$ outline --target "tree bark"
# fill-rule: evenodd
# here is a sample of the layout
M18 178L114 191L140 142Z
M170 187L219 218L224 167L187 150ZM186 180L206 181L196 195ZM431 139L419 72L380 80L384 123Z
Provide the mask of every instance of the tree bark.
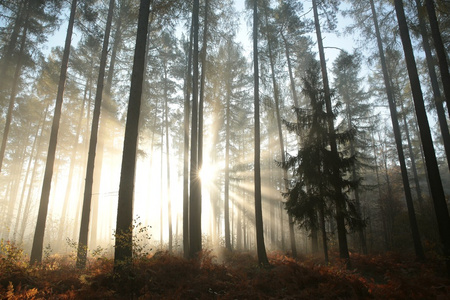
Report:
M22 35L20 47L18 55L18 60L16 66L12 84L9 104L5 122L5 126L3 134L2 143L0 149L0 173L2 168L6 147L10 127L12 118L12 114L16 98L22 66L22 61L25 49L25 44L27 39L27 35L29 22L28 18L30 9L28 4L25 9L26 9L26 13L25 22ZM5 61L5 65L9 64Z
M114 264L115 271L119 271L123 263L128 264L132 258L132 246L133 198L136 163L138 136L140 110L144 70L145 54L150 4L151 0L141 0L140 4L136 42L132 74L129 100L124 140L120 181L118 205L116 225L116 234Z
M110 0L105 31L99 68L99 73L98 77L96 95L94 103L94 108L89 147L88 159L86 171L84 194L79 236L77 256L77 260L76 264L78 268L85 268L86 264L87 255L88 237L90 217L94 175L94 168L98 135L99 126L104 84L105 73L110 35L113 12L114 10L115 0Z
M225 139L225 168L224 191L224 221L225 243L225 247L230 251L232 250L230 238L229 201L230 175L230 136L231 108L230 110L231 102L231 86L232 82L230 71L227 63L226 83L225 81L226 87L226 101L225 114L226 118ZM230 50L230 42L228 42L228 46ZM230 55L232 51L228 51L228 55Z
M426 60L430 78L431 84L432 89L435 102L437 114L445 151L447 160L447 164L450 171L450 134L445 114L445 110L443 106L443 101L438 81L434 62L425 22L424 18L421 12L422 5L420 0L415 0L416 4L416 7L418 11L419 27L422 38L422 43L424 51L426 55Z
M260 102L259 95L259 78L258 55L258 12L257 14L258 1L254 1L253 12L253 52L254 74L254 117L255 123L254 136L254 164L255 204L255 220L256 238L258 261L261 266L264 266L269 264L266 252L264 240L264 233L262 209L261 181L260 154L260 111L259 106Z
M189 48L187 52L187 71L185 80L185 84L184 115L184 145L183 168L183 253L185 258L189 258L189 240L190 242L189 233L189 142L190 96L190 89L192 85L191 73L192 63L193 25L191 24L190 34L189 41Z
M379 29L378 25L378 21L373 0L370 0L372 15L376 33L378 47L383 74L389 106L393 128L397 151L402 175L403 186L408 210L408 214L415 251L417 258L424 259L425 257L421 242L414 209L405 160L404 151L403 153L401 133L399 125L395 102L389 76Z
M30 264L40 263L42 259L43 246L45 227L46 222L53 170L57 143L57 137L59 129L59 125L61 116L61 111L65 86L70 51L71 41L73 30L76 8L77 4L77 0L73 0L72 2L69 20L64 49L61 68L53 120L48 151L40 202L36 226L30 258Z
M191 139L191 156L190 179L190 204L189 228L190 232L189 236L190 240L190 248L189 255L192 259L202 250L201 227L201 197L200 193L201 185L198 172L199 172L198 163L198 98L199 94L198 90L199 78L199 52L198 48L199 32L199 0L194 0L193 7L193 12L192 16L193 20L193 40L194 44L193 55L193 72L192 91L193 95L192 112Z
M425 4L427 11L429 19L431 30L433 40L438 60L444 92L445 98L447 104L447 108L450 108L450 76L446 50L442 40L439 25L436 14L434 2L433 0L425 0ZM450 109L448 109L449 117L450 115Z
M419 128L421 138L424 152L429 179L431 187L431 192L437 219L441 240L443 244L443 250L446 263L447 271L450 275L450 218L438 166L428 121L424 104L423 97L410 38L402 1L400 0L395 0L395 5L397 17L400 29L400 34L402 41L410 82Z
M327 121L328 125L331 152L335 159L339 161L339 155L337 149L332 108L331 103L331 95L330 91L323 44L316 0L313 0L314 21L316 30L317 39L319 50L320 62L323 80L326 106L326 110L328 115ZM340 184L341 180L340 176L340 172L336 164L334 164L333 169L334 185L336 196L335 202L336 206L336 219L338 235L340 257L344 259L349 259L349 256L344 216L346 208L345 207L346 205L344 197L342 193Z

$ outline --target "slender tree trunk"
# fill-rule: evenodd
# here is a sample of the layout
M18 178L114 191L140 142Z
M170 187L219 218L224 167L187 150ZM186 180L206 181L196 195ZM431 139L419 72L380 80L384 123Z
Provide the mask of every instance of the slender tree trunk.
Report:
M416 164L415 156L413 150L406 116L407 112L405 111L403 99L400 99L400 102L402 110L403 111L402 116L404 127L405 133L407 140L408 149L410 157L411 163L411 168L413 172L413 176L417 195L419 204L419 207L420 211L423 211L423 203L424 201L422 193L418 175Z
M359 241L361 249L363 254L367 254L367 245L363 227L359 226L357 229L358 233ZM361 209L361 204L358 186L354 191L356 209L359 216L363 221ZM349 105L350 99L346 99L345 102L347 105L346 109L347 115L347 127L351 130L353 129L352 122L353 117ZM355 144L354 140L350 140L350 156L356 156ZM351 170L352 174L352 180L354 181L358 180L356 169L356 165L353 165Z
M375 139L373 133L373 129L371 133L372 137L372 144L374 156L375 166L375 171L377 180L378 194L378 203L380 210L380 217L382 222L383 232L383 236L385 244L385 250L388 251L390 250L388 237L386 221L386 218L382 201L381 183L379 173L378 161L378 157L375 144Z
M84 195L79 237L77 256L77 268L83 268L86 266L88 239L89 226L91 209L92 191L94 176L94 168L99 126L104 84L105 73L111 26L115 2L115 0L110 0L103 44L98 77L96 95L94 105L93 120L92 120L88 159L86 171Z
M71 10L69 20L63 55L59 82L55 108L48 151L43 184L36 226L30 258L30 263L33 264L37 262L40 263L42 259L43 246L45 227L47 215L50 191L53 172L59 127L63 97L65 87L72 35L77 4L77 0L72 0Z
M290 81L290 86L293 98L294 106L295 108L299 108L299 104L298 97L297 95L295 82L292 69L292 65L290 56L290 52L289 45L283 33L281 33L282 38L285 45L285 52L287 63Z
M323 44L322 39L319 19L317 5L317 0L312 0L314 16L319 53L323 80L327 115L328 115L327 120L329 133L331 152L335 159L339 161L339 155L337 149L333 117L333 113L331 103L331 95L330 91ZM337 164L333 164L333 169L334 185L336 196L335 202L336 206L336 219L338 235L340 257L347 260L349 257L346 232L344 214L345 214L346 206L345 200L341 190L341 184L340 172Z
M77 124L77 129L75 137L74 145L72 149L71 159L69 169L68 179L61 215L60 223L58 231L58 240L61 245L63 241L62 236L65 229L65 224L67 216L67 210L71 195L72 188L73 184L73 176L77 159L76 159L78 151L79 143L79 137L81 133L82 125L82 119L84 115L84 109L86 104L87 96L87 92L89 85L90 79L89 77L86 81L84 95L80 113Z
M408 211L408 213L413 241L416 255L420 259L424 259L425 257L421 242L412 199L411 191L409 183L402 144L401 134L397 114L396 107L387 67L379 29L377 17L373 0L370 0L373 19L377 38L377 42L386 90L390 111L394 134L398 156L401 170L404 190Z
M149 18L149 11L151 0L141 0L140 4L136 42L132 74L126 125L123 150L118 205L116 227L116 237L115 246L114 267L116 271L120 271L122 263L130 263L132 256L132 244L133 198L136 163L139 121L144 70L145 54L148 24Z
M276 113L278 134L280 146L281 159L281 163L284 165L286 161L286 157L285 153L281 122L279 98L279 93L277 83L275 77L274 59L273 58L272 49L269 35L267 33L266 36L268 45L270 66L271 68L271 75L273 87L274 91L273 91L275 103L275 109ZM291 246L292 256L295 258L297 255L294 228L294 223L291 215L289 213L288 215L289 229ZM283 169L283 179L284 189L288 190L289 186L288 181L288 174L286 169ZM268 25L267 14L267 7L266 5L265 17L266 25Z
M190 30L189 44L189 48L187 52L187 71L185 77L185 86L184 93L185 91L184 108L184 144L183 167L183 253L185 258L189 258L189 240L190 242L189 233L189 165L189 140L190 106L190 91L192 84L191 72L192 64L192 54L193 32L193 19Z
M230 158L229 160L230 152L230 136L231 108L230 110L231 102L231 86L232 82L230 71L228 65L226 67L227 71L226 84L226 101L225 114L226 118L225 139L225 166L224 199L224 222L225 242L225 246L230 252L232 249L230 239L230 233L229 200L230 178ZM228 51L229 56L231 51ZM231 41L227 43L230 45Z
M319 219L322 235L322 242L324 254L325 264L328 264L329 260L328 253L328 246L327 239L326 226L324 212L324 207L322 202L319 207Z
M395 0L395 5L397 17L400 29L400 33L405 54L405 58L407 66L414 102L426 163L431 189L431 193L437 218L440 236L443 244L443 250L446 262L447 271L450 275L450 219L437 161L425 108L418 74L408 29L402 1Z
M11 91L9 104L5 122L5 126L3 134L2 143L0 149L0 173L2 168L6 147L8 137L12 118L12 114L14 107L17 94L17 90L19 84L22 66L22 61L24 54L25 48L25 44L27 39L28 23L29 9L30 11L29 4L27 5L26 12L27 10L26 17L26 22L24 25L18 57L18 60L16 66L15 73L13 78L12 87Z
M17 213L13 234L13 241L17 241L16 238L17 233L19 228L19 220L21 220L20 216L23 209L23 207L25 195L27 188L28 179L30 174L33 157L37 147L37 142L39 138L39 133L41 128L45 122L46 110L42 118L39 122L36 127L36 131L34 135L34 138L27 166L27 168L25 176L23 183L22 192L21 191L20 201ZM30 187L32 184L32 182L30 182Z
M416 4L416 7L418 11L419 25L420 32L422 36L422 43L424 51L426 55L426 60L430 78L431 84L437 112L439 124L441 131L445 151L447 160L447 164L450 171L450 134L445 114L445 110L443 106L443 101L438 81L433 58L429 41L428 33L426 27L425 21L423 15L421 11L422 6L420 0L415 0Z
M208 19L209 1L205 0L205 10L203 35L203 39L201 55L201 66L202 66L200 78L199 104L198 109L198 146L197 150L198 160L198 172L200 172L202 168L203 162L203 112L204 102L205 88L206 66L207 47L208 37L207 39L208 31ZM199 218L201 219L201 210L202 194L201 181L199 181L198 192L198 200L200 204L200 208L198 209L200 212Z
M434 0L425 0L425 4L427 11L431 29L431 32L438 60L440 72L444 90L445 100L447 104L447 108L450 108L450 76L446 50L442 40L439 25L436 14ZM450 115L450 109L448 109L449 117Z
M200 193L201 185L198 173L199 172L198 163L198 100L199 94L198 90L199 80L199 52L198 48L199 30L199 0L194 0L193 7L193 39L194 43L193 58L193 86L192 90L193 94L192 115L191 138L191 157L190 180L190 204L189 229L190 247L189 255L192 259L202 250L201 229L201 195Z
M255 126L254 133L255 137L254 142L255 147L254 150L254 168L255 200L255 221L256 237L258 260L259 264L263 266L269 264L266 252L264 240L262 205L261 185L260 148L260 111L259 107L260 103L259 94L259 78L258 55L258 12L257 14L258 1L254 1L253 12L253 52L254 74L254 118Z
M2 58L1 70L1 74L3 74L3 78L0 82L0 92L6 87L6 83L10 80L8 73L11 64L11 60L19 35L22 24L24 20L23 10L25 10L28 17L29 13L29 8L28 10L29 1L21 0L18 7L16 16L12 32L9 38L8 46L7 44L6 48L6 52ZM27 20L24 21L27 22Z
M165 127L166 149L166 156L167 178L167 190L168 212L168 219L169 241L169 252L172 252L173 241L172 224L172 219L171 196L170 173L170 157L169 148L170 150L169 143L169 121L168 114L169 116L168 109L168 90L167 83L168 79L167 70L165 67L164 74L164 91L165 105L164 110L165 114Z

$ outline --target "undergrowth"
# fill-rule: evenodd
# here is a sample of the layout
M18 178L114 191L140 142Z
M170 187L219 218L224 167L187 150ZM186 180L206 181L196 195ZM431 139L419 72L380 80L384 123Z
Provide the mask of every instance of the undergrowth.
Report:
M269 255L270 267L260 268L255 255L244 252L226 252L220 260L210 251L203 251L196 260L187 260L166 252L158 252L136 258L130 269L120 275L113 272L113 260L102 256L92 257L85 271L75 268L73 259L53 255L40 265L29 266L22 250L12 244L2 241L0 255L0 299L445 299L450 298L450 279L441 273L442 266L438 261L418 262L409 257L393 253L378 255L364 255L352 254L350 268L334 254L329 265L324 265L321 259L316 257L302 257L294 259L283 254L274 252Z

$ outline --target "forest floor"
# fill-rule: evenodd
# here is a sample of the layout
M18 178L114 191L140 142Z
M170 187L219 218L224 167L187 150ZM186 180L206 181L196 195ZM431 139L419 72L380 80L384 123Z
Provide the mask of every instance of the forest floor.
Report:
M332 253L330 264L324 266L322 257L301 257L295 260L280 253L269 253L270 266L261 268L253 254L239 252L226 253L220 261L208 251L203 252L198 260L186 260L163 251L136 259L131 268L120 275L113 273L113 259L99 257L90 260L86 269L82 270L75 268L73 256L62 257L55 255L47 257L42 265L30 266L20 250L8 244L7 252L0 255L0 299L450 299L450 277L446 277L443 261L435 257L424 263L415 261L413 257L392 253L377 255L365 255L351 254L350 266L345 264Z

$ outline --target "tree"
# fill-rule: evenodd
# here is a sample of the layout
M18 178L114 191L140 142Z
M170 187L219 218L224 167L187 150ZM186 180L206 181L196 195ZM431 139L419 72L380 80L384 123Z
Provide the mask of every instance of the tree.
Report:
M286 160L285 155L284 139L283 137L280 112L280 102L279 91L276 79L274 57L272 50L273 36L270 35L272 29L269 25L268 20L268 9L266 3L265 8L265 17L266 35L268 47L268 51L270 66L272 83L273 87L273 96L275 103L275 109L277 124L278 135L281 157L281 163L284 164ZM295 239L295 236L292 218L293 217L288 214L290 236L292 256L296 258L297 254ZM288 175L286 170L284 169L283 179L284 187L287 191L288 188ZM293 105L298 104L298 102L296 103L296 96ZM295 89L296 88L292 89L295 95Z
M317 62L313 62L311 66L303 80L303 92L310 101L310 108L303 109L299 108L294 109L300 122L293 123L285 120L284 122L290 132L296 133L303 141L296 156L288 156L286 162L279 164L286 170L292 169L293 177L293 185L284 195L287 199L286 208L295 218L299 225L313 231L320 229L322 233L322 238L325 261L328 262L327 239L325 219L332 214L332 205L336 205L334 199L336 192L336 186L334 182L334 172L337 166L342 177L353 169L356 162L355 155L345 155L340 152L338 162L329 147L331 136L328 130L328 115L326 109L325 91L319 87L321 84L319 66ZM359 180L350 176L347 180L341 177L340 188L343 192L345 211L343 216L352 229L362 225L356 203L348 199L348 194L357 188ZM335 133L335 139L342 145L354 142L354 129L347 129Z
M121 173L120 177L119 194L116 227L116 233L114 263L115 270L119 272L123 263L128 264L132 257L132 251L133 239L132 235L133 203L134 182L136 165L136 157L138 137L138 129L140 112L144 67L146 45L149 16L149 11L151 0L140 0L138 24L132 73L128 108L123 149Z
M94 175L94 167L96 151L102 99L103 95L105 72L111 27L112 20L115 2L115 0L110 0L102 50L99 73L98 77L93 116L89 146L88 162L87 162L85 186L79 238L77 257L77 268L85 268L86 262L88 241L89 221L91 209L92 190Z
M334 119L331 101L331 94L329 86L328 76L326 67L326 63L322 38L318 12L317 1L313 0L314 24L315 24L319 53L324 89L324 93L327 115L328 113L328 129L330 134L330 138L329 140L332 154L334 155L334 162L339 160L336 142L334 123ZM333 171L335 190L336 219L338 235L340 257L346 259L350 258L349 257L345 224L344 218L345 210L345 200L341 188L342 179L340 175L337 163L334 167Z
M57 94L50 139L45 170L38 215L31 253L30 262L32 264L37 262L40 263L42 259L43 243L48 207L55 157L60 118L67 72L67 68L69 59L70 49L77 4L77 0L73 0L72 2L63 55Z
M437 162L432 139L423 99L421 87L410 38L402 1L400 0L394 0L395 6L406 63L418 122L426 163L426 164L437 221L447 268L447 273L450 274L450 218Z
M335 85L336 91L344 107L344 120L342 125L346 130L353 131L355 136L349 142L349 153L350 157L356 156L360 159L351 167L350 176L351 180L357 182L360 178L360 170L363 166L363 160L368 158L363 155L365 149L370 142L364 139L364 131L370 130L370 107L367 103L367 94L361 88L362 79L359 77L360 67L360 58L357 53L351 54L344 51L336 58L333 67L333 71L335 75ZM360 188L356 187L353 192L354 196L356 209L360 220L360 225L365 224L362 218L361 209ZM363 225L356 228L358 232L360 243L360 248L363 254L367 254L367 247Z
M437 18L433 0L425 0L425 4L430 24L432 36L438 60L445 97L445 100L447 104L447 107L450 107L450 77L449 68L447 60L447 54L443 43ZM450 109L448 112L450 117Z
M189 197L189 130L190 108L190 97L191 81L192 55L193 25L191 25L190 34L187 51L185 50L187 58L186 57L187 70L184 81L184 142L183 165L183 249L184 257L187 258L189 257Z
M439 85L435 68L434 59L431 50L431 46L429 41L429 37L425 21L424 15L422 12L422 5L420 0L415 0L419 24L419 28L422 39L422 46L426 56L426 61L432 89L440 128L447 160L447 164L450 171L450 134L445 114L445 110L443 106L443 102L441 98L442 97Z
M269 264L265 248L263 227L262 204L261 186L260 147L260 118L259 105L260 101L259 96L259 78L258 55L258 0L253 0L253 44L254 84L254 120L255 124L254 133L254 164L255 206L255 217L256 237L258 260L260 265L264 266Z
M405 158L402 146L402 141L395 102L393 92L391 85L391 80L389 76L380 32L378 24L378 20L373 0L370 0L371 13L376 35L378 48L378 54L380 58L385 88L386 90L391 118L396 146L399 161L402 175L403 186L407 205L412 237L416 255L420 259L424 259L425 256L420 239L412 198L406 167Z
M190 183L189 222L189 256L192 258L196 256L202 249L201 223L201 184L199 176L198 155L198 98L199 94L198 90L199 80L199 50L198 46L199 32L199 0L194 0L192 16L193 20L193 65L192 92L193 96L192 105L191 145Z
M29 56L32 56L28 52L29 44L36 44L46 40L46 34L55 28L57 24L57 12L61 7L61 1L52 0L54 1L19 1L15 18L11 18L14 20L13 28L3 56L0 67L4 78L0 84L0 97L4 97L1 93L9 81L9 70L12 66L11 60L16 63L11 85L11 91L9 95L9 105L7 111L2 141L0 148L0 171L1 171L11 124L12 116L20 81L22 70L24 66L32 64ZM14 53L16 47L20 37L19 50L18 53ZM31 40L34 34L36 41ZM20 31L22 31L22 35L20 36Z

